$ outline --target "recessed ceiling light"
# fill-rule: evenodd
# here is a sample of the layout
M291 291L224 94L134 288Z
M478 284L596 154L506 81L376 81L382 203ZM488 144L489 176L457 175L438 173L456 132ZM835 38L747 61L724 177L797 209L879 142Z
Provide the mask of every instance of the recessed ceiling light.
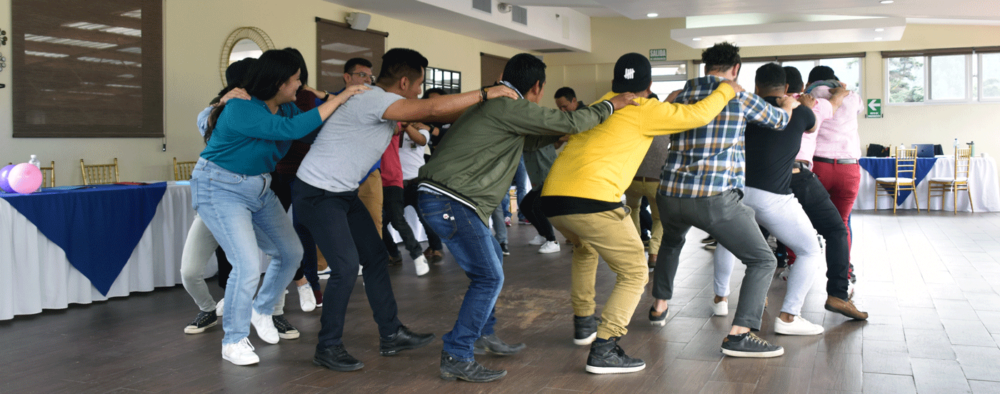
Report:
M693 41L700 41L703 39L699 38L693 38Z
M880 37L875 37L874 40L879 41L880 41L884 38Z
M647 13L647 17L652 18L658 17L658 13L652 12L651 13Z
M893 0L881 0L880 3L883 4L890 4L894 2Z
M883 28L876 28L875 31L878 32L883 32L886 30Z

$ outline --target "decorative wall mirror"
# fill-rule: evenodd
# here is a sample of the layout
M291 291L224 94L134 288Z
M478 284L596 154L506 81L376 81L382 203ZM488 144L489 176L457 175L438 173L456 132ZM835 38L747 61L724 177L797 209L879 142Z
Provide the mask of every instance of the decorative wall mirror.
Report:
M240 27L233 31L228 37L224 43L222 50L220 61L220 75L223 87L227 86L227 81L225 75L226 70L230 64L248 57L257 58L265 51L276 48L266 32L256 27Z

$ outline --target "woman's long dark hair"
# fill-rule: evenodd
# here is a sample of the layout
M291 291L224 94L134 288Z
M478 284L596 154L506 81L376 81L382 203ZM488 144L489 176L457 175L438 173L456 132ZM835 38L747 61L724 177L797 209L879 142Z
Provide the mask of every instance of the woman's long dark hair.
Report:
M291 52L286 50L267 50L257 60L251 62L245 75L236 86L231 82L238 79L228 79L229 70L227 68L227 80L229 80L229 86L222 90L214 102L218 102L219 99L233 89L239 87L245 89L249 95L263 101L273 98L277 93L281 85L298 72L305 62ZM210 114L208 125L205 135L205 142L208 142L225 105L221 104L215 107Z

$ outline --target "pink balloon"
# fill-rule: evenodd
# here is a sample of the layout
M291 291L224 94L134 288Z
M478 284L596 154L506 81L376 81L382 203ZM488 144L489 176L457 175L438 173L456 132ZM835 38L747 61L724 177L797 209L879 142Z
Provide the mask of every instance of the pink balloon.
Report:
M7 193L13 193L15 190L11 189L7 179L10 171L14 168L14 165L9 165L3 167L0 171L0 190L1 190Z
M10 172L8 176L8 182L13 190L18 193L25 194L33 193L39 189L43 181L43 177L41 172L38 167L28 163L22 163L15 166Z

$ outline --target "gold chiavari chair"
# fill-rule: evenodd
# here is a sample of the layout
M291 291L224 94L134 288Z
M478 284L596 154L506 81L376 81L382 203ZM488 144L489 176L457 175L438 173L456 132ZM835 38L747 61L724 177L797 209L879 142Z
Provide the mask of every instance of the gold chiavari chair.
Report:
M174 171L175 181L189 180L194 167L198 161L192 161L178 162L176 156L173 159L173 167Z
M875 192L875 210L878 210L878 197L891 197L893 206L893 213L896 214L897 203L896 199L900 191L912 191L918 211L919 213L919 201L916 191L916 177L915 177L917 157L917 149L898 149L896 153L895 165L896 169L896 173L894 177L885 177L876 179Z
M930 197L941 197L941 209L944 210L945 197L948 192L954 193L954 202L953 207L954 213L957 213L957 207L958 191L966 190L972 212L974 210L969 183L969 178L971 167L971 148L955 149L955 156L954 177L949 177L931 178L928 182L928 193L927 197L928 207L928 213L930 210Z
M84 182L84 185L101 184L112 184L120 181L119 178L119 169L117 159L116 157L112 164L85 165L84 160L81 159L80 164Z
M55 172L54 170L55 166L54 161L51 161L50 167L40 167L43 177L43 184L42 182L43 188L47 183L48 187L55 187ZM45 181L48 180L48 182Z

